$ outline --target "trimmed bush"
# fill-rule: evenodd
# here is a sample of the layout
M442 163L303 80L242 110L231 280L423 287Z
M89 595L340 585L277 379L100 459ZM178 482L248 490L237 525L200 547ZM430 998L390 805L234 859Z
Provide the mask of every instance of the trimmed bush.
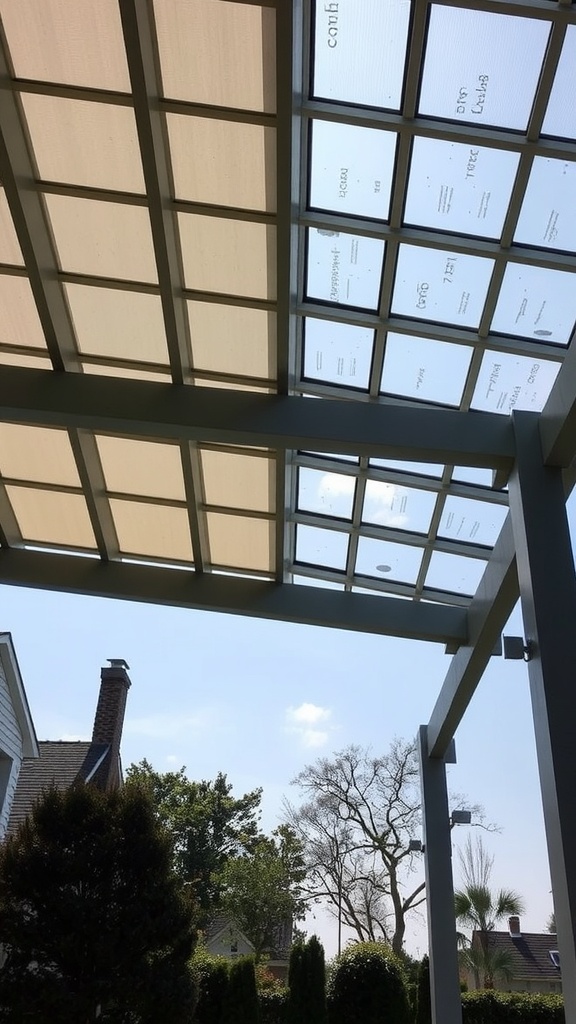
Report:
M192 971L196 977L199 989L199 999L193 1019L198 1024L220 1024L229 978L229 964L224 958L212 956L203 949L198 949L192 959Z
M563 998L559 995L520 993L506 993L493 990L481 990L465 993L462 998L463 1016L463 1024L564 1024L565 1020Z
M417 981L417 990L415 1024L431 1024L432 1019L431 1010L430 974L429 959L426 954L419 965Z
M324 951L322 944L315 935L306 944L299 943L292 947L289 964L288 981L289 990L287 1012L287 1024L327 1024L326 985L326 973Z
M271 991L260 991L258 995L260 1014L260 1024L287 1024L288 1020L288 989Z
M355 944L337 958L329 989L329 1024L406 1024L410 1024L411 1018L408 1002L404 975L401 963L389 947L377 942Z
M230 968L227 988L222 1011L221 1024L259 1024L259 1004L256 983L254 960L250 957L241 957L233 962Z

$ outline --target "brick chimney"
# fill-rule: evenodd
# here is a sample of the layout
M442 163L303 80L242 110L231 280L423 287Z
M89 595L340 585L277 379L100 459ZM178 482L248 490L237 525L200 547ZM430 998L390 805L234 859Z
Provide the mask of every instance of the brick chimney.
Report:
M519 916L510 916L508 920L509 929L509 933L512 938L521 938L520 921Z
M92 739L93 743L106 744L110 745L110 751L94 780L97 785L106 790L115 788L121 783L120 762L120 747L128 690L131 685L127 670L130 666L122 659L109 659L110 665L101 669L101 685L94 723Z

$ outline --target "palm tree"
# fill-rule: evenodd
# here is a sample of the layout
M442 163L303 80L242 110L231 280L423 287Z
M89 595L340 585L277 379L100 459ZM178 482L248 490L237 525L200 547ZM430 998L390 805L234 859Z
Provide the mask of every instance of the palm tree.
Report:
M499 973L509 976L511 964L507 953L490 949L489 934L503 918L523 913L524 907L521 897L512 890L492 891L489 884L494 859L486 853L480 837L474 845L469 837L463 853L459 854L464 886L455 892L455 912L458 923L472 929L478 936L479 945L473 948L471 942L463 937L465 944L460 958L473 972L477 988L483 980L484 988L494 988L494 974Z

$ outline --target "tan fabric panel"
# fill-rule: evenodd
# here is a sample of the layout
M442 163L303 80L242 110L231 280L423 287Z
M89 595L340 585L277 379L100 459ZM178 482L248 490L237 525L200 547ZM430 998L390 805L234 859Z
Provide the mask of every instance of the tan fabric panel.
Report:
M6 490L22 534L25 540L49 544L85 548L96 548L95 541L85 500L82 495L26 487L8 486Z
M10 50L16 77L36 79L90 87L129 92L130 86L117 0L50 0L0 0L0 14Z
M185 494L179 446L118 437L98 435L96 439L108 491L168 499L185 500Z
M45 369L52 370L52 364L48 356L34 355L27 355L9 352L0 347L0 364L4 365L21 366L31 368Z
M276 377L276 314L264 310L213 303L189 301L187 305L189 319L193 365L195 369L226 374L233 374L272 379Z
M276 299L276 231L275 227L252 222L180 213L178 217L183 255L185 283L187 287L195 290L272 300Z
M267 520L209 512L206 516L207 520L211 562L218 566L269 572L274 572L275 524Z
M274 212L276 208L276 129L239 122L168 114L167 122L172 158L176 198L215 205Z
M168 97L232 108L275 112L275 12L271 9L220 0L155 0L154 5L164 92Z
M205 503L211 505L273 513L275 509L275 461L269 458L209 449L201 451Z
M0 187L0 262L12 265L22 266L24 262L6 197L4 189Z
M81 352L93 355L168 365L168 355L160 296L142 293L73 284L64 285L71 312L79 348Z
M42 349L46 347L43 333L30 286L27 278L5 275L0 275L0 345L8 345L30 347L38 349Z
M59 195L44 195L55 238L61 268L67 271L117 279L157 283L157 276L148 213L145 208L116 203L106 202Z
M83 362L82 366L84 372L88 374L129 379L145 380L162 383L170 383L172 379L170 375L152 371L121 367L103 364L95 364Z
M192 561L192 551L187 512L184 509L112 498L110 504L121 551L126 554L141 555L169 561Z
M40 179L48 181L67 182L83 186L130 192L144 193L145 189L134 114L131 108L117 105L66 99L41 94L23 93L21 97Z
M67 432L63 430L52 429L0 422L0 473L6 478L65 486L81 486L74 457Z
M249 384L245 385L234 382L226 381L221 381L216 379L212 380L204 379L199 377L194 379L194 383L198 387L258 393L267 394L272 394L276 393L276 388L262 387L258 385Z

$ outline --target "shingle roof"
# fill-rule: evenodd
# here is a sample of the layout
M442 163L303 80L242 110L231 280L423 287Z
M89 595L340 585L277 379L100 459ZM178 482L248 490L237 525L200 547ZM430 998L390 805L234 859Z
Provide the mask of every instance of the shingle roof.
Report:
M22 763L8 823L7 834L11 834L28 815L34 803L45 789L55 785L59 789L66 789L79 779L86 781L109 747L105 744L95 744L90 741L41 741L38 745L40 754L39 758L25 758Z
M489 944L491 949L504 950L511 955L511 967L512 975L515 980L529 980L558 981L561 977L560 970L554 966L550 956L550 950L558 950L557 935L550 933L522 933L520 937L514 938L507 932L490 932L489 937Z

